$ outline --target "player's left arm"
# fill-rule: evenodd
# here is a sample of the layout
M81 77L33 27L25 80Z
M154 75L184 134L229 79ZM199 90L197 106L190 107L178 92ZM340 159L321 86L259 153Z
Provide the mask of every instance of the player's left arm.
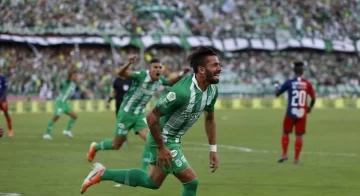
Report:
M8 83L5 77L3 78L2 78L1 82L2 84L0 85L4 88L3 93L0 98L1 102L3 100L5 100L8 89Z
M184 76L190 71L190 67L183 67L185 68L176 75L176 76L169 78L165 79L167 80L167 82L163 82L163 84L168 86L172 86L176 83Z
M218 93L216 88L215 96L210 104L210 105L205 108L205 127L206 133L208 140L210 148L210 168L212 168L212 172L215 172L218 167L217 147L216 144L216 127L215 114L214 109L215 111L215 104L217 99Z
M285 83L283 83L280 87L278 83L276 83L274 84L275 90L275 96L278 97L282 94L288 89L289 83L287 80Z
M316 94L314 89L311 83L309 81L308 84L308 89L307 87L308 91L307 89L308 92L307 92L310 96L311 99L310 104L308 108L307 113L310 113L311 112L314 105L315 105L316 99Z

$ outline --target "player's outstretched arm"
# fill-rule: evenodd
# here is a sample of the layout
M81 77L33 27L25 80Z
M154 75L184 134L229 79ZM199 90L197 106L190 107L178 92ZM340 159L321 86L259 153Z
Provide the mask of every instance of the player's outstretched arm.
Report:
M176 75L176 76L169 79L169 81L168 85L171 86L172 86L176 83L185 75L190 71L190 67L186 67L181 71Z
M214 169L211 171L214 172L215 172L218 167L217 149L216 144L216 124L214 116L214 112L205 112L205 128L208 139L208 140L210 147L210 168Z
M127 63L121 67L118 73L118 74L120 77L129 78L131 77L131 73L132 72L128 71L129 66L134 63L136 59L136 55L130 55L128 59L128 63Z
M288 88L288 82L286 82L282 85L280 86L278 82L276 81L274 84L275 92L275 96L278 97L285 92Z

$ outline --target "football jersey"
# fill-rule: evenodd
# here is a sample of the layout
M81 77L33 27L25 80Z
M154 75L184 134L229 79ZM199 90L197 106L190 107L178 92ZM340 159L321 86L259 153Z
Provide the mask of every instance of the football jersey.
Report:
M181 143L181 137L186 133L189 128L193 126L200 116L204 111L213 112L215 104L218 94L217 86L212 84L203 92L199 87L197 81L195 78L195 74L191 74L178 82L165 93L156 103L156 107L160 109L164 115L160 119L160 123L162 136L165 143Z
M286 110L287 115L293 118L302 118L306 117L307 111L307 106L308 108L307 101L308 95L309 95L313 98L315 98L315 93L313 87L309 81L302 77L297 77L287 81L282 85L278 91L280 93L287 91L288 97L287 112Z
M64 81L63 81L61 85L61 91L59 95L56 100L59 101L63 102L67 102L67 100L73 96L76 88L76 83L72 81L68 80Z
M4 101L6 98L6 94L5 94L8 87L8 83L6 77L2 76L0 76L0 99L1 97Z
M151 99L158 88L162 85L169 85L169 80L164 77L165 76L160 76L160 79L157 81L152 81L150 75L149 70L139 70L141 71L132 72L131 75L132 82L131 86L129 90L125 95L122 103L120 109L126 112L136 114L141 114L145 112L146 105Z
M119 77L117 77L113 83L113 89L115 89L115 98L116 102L121 103L123 100L123 98L126 93L130 89L131 83L132 82L131 79L123 79Z

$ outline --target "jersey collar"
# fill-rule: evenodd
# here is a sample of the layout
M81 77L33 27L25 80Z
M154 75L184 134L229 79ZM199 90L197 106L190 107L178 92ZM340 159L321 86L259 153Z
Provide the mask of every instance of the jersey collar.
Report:
M192 80L195 85L198 89L199 90L202 92L206 92L209 87L210 86L207 87L205 91L202 91L200 87L199 88L198 83L196 79L195 74L193 74Z

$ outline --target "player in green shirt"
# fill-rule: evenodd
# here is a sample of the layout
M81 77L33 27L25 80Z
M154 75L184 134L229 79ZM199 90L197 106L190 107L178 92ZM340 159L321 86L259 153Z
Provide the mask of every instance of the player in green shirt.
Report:
M128 71L129 66L135 61L136 57L133 55L129 57L129 62L119 69L119 75L124 78L128 78L132 79L132 83L130 89L125 95L117 116L117 121L114 132L116 136L112 139L106 139L99 143L93 142L90 147L87 157L89 162L92 162L98 150L118 150L126 140L127 135L129 131L134 130L135 134L138 134L145 142L148 131L148 126L146 120L145 109L147 104L151 99L158 88L162 85L171 86L181 79L182 75L186 74L191 69L187 67L177 76L170 79L165 78L162 74L162 65L159 60L155 59L151 60L149 70ZM142 168L146 171L149 164L150 154L148 148L144 147L142 155Z
M78 74L74 67L71 67L70 71L69 71L67 80L63 81L61 85L61 91L55 102L54 110L54 114L52 118L48 123L46 130L46 132L43 136L43 139L50 140L52 140L51 132L53 127L55 123L60 117L60 115L64 113L71 117L70 118L67 125L65 130L63 131L63 135L64 135L70 138L74 138L73 137L71 130L77 118L77 114L73 111L71 105L66 101L72 97L75 91L77 81L78 81L87 77L87 75L84 76L86 77L79 78Z
M172 87L157 101L156 106L147 115L147 120L151 134L147 135L147 145L150 149L151 153L151 165L148 173L138 169L106 169L101 163L95 163L93 169L86 178L81 188L81 193L84 193L89 187L102 181L112 181L134 187L138 186L150 189L158 189L162 185L168 174L172 174L179 179L183 186L182 196L195 196L197 191L198 184L197 175L188 162L182 152L180 145L182 136L189 130L198 119L203 112L205 112L205 128L210 146L210 167L214 173L218 166L218 160L216 150L216 129L214 115L214 108L218 93L216 85L219 81L219 75L221 71L221 66L215 52L205 47L201 47L192 52L188 58L189 62L195 73L188 76L181 80Z

